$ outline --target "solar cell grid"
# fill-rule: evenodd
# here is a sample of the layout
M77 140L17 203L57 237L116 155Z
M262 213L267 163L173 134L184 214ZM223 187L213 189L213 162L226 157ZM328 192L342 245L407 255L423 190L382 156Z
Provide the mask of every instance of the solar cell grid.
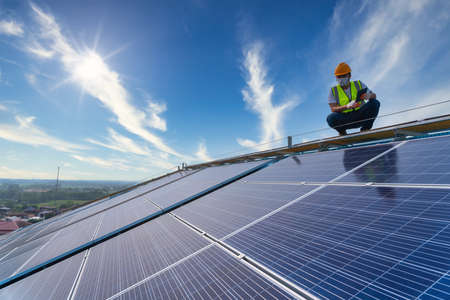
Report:
M17 247L24 248L26 244L45 237L46 235L55 233L59 230L64 230L65 225L80 222L80 226L89 220L84 221L82 218L87 217L92 218L96 216L95 214L114 205L120 204L120 208L111 213L107 213L108 217L112 217L111 221L106 222L102 229L101 233L107 233L111 231L156 211L155 209L151 209L146 205L142 203L139 205L142 207L133 207L142 201L138 200L133 203L121 203L127 200L168 182L178 179L192 172L193 171L183 171L157 180L111 199L104 201L97 205L91 205L80 211L68 216L47 224L42 224L31 231L24 234L18 239L11 242L0 250L0 258L3 253L7 253ZM118 220L114 220L117 214L121 214ZM133 210L126 209L131 206ZM107 225L109 229L105 228Z
M159 271L202 248L209 244L206 240L170 216L166 215L151 221L143 225L92 248L83 274L81 278L75 299L105 299L135 283Z
M124 294L119 297L121 299L140 299L144 298L151 299L235 299L239 298L250 299L293 299L293 297L226 254L220 249L215 246L213 246L192 257L180 264L147 281Z
M342 150L336 150L328 152L322 152L292 156L278 162L274 168L266 168L254 174L251 179L253 181L276 182L281 182L285 181L290 182L300 181L327 182L365 162L383 152L392 148L396 143L387 144L363 147L353 151L352 158L347 160L346 164L343 163L346 151Z
M15 300L40 299L44 300L53 299L67 299L71 288L85 253L81 253L51 267L13 284L0 290L0 299L11 300Z
M306 193L315 188L310 186L285 186L281 187L277 185L254 185L245 183L247 177L240 181L216 191L177 209L174 213L189 222L203 229L217 238L221 238L278 208L301 195ZM269 168L276 167L276 164L269 167Z
M450 184L450 154L448 150L450 147L450 136L443 136L441 137L436 137L409 141L386 155L372 162L353 173L341 178L338 182L371 182L394 183L433 184ZM344 164L352 158L354 152L360 149L354 149L352 150L345 150Z
M429 288L418 297L421 299L445 299L449 297L449 292L448 292L450 285L450 272L447 272L447 274L443 276L437 281Z
M0 265L2 269L12 271L7 274L2 270L0 280L5 279L15 273L21 272L38 265L65 252L73 249L86 242L90 241L100 218L98 216L79 224L70 226L60 231L53 234L49 237L45 239L45 243L40 244L39 246L3 262Z
M68 219L59 220L55 222L43 222L37 223L39 226L34 227L33 230L18 233L18 237L7 242L0 247L0 251L9 251L15 247L19 247L27 243L45 236L47 234L62 227L70 222L70 218L66 218Z
M2 263L16 256L21 255L21 254L42 246L45 242L47 242L50 237L51 236L46 236L28 243L22 244L20 244L16 247L9 247L4 250L6 251L1 251L0 254L0 262Z
M121 205L108 210L102 213L105 217L105 222L103 222L100 228L97 236L103 235L113 231L121 227L147 216L159 210L159 209L150 204L144 200L149 197L145 195L134 199Z
M227 165L216 167L212 167L202 170L183 179L161 188L152 192L149 198L158 205L164 208L169 206L209 188L214 186L243 172L267 162L256 162L242 163L231 165Z
M433 218L442 206L450 205L449 190L432 190L393 188L387 193L381 193L377 188L361 187L345 187L329 186L307 197L278 213L226 240L232 246L290 279L318 296L331 299L335 297L364 299L370 296L380 299L416 298L431 286L450 269L450 245L447 241L450 219ZM417 209L418 203L421 209Z

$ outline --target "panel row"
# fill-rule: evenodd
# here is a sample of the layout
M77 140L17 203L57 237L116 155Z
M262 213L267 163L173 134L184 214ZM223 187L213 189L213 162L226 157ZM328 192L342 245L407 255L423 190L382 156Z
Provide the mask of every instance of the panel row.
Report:
M256 299L292 299L294 298L279 288L215 246L211 246L206 240L170 216L163 216L157 219L92 248L87 258L84 270L79 272L86 253L81 253L12 285L0 290L0 299L65 299L72 293L73 299L105 299L110 297L125 299L215 299L233 299L237 298ZM78 274L81 274L78 283L74 284Z
M414 299L434 289L441 289L442 299L450 299L450 287L437 283L441 278L445 278L450 269L450 190L399 188L385 189L381 188L328 186L318 191L239 233L226 239L227 243L319 297L329 299Z

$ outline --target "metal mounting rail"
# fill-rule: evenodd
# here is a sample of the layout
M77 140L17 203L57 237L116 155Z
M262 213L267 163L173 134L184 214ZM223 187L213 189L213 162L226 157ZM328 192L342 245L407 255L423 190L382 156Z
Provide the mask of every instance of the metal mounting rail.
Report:
M322 150L328 147L343 146L347 146L360 143L374 142L374 141L390 139L397 139L401 136L409 135L414 136L423 136L435 132L446 130L450 129L450 114L441 116L389 126L376 129L360 133L355 133L347 135L316 140L304 143L264 151L251 153L212 161L200 164L193 165L186 167L189 169L194 169L229 163L233 163L264 158L281 156L292 153Z
M408 188L431 189L450 189L450 184L425 184L403 183L395 183L373 182L319 182L297 181L299 182L291 181L269 181L265 182L259 181L246 181L245 183L249 184L264 185L296 185L319 186L325 185L328 186L333 186L356 187L377 187L400 188Z
M51 259L36 266L0 281L0 289L4 288L14 283L30 276L56 264L93 247L115 237L150 221L162 215L164 215L182 206L219 189L247 176L260 170L279 160L280 159L273 159L267 161L226 180L204 190L194 195L179 201L172 205L122 227L100 237L90 241Z

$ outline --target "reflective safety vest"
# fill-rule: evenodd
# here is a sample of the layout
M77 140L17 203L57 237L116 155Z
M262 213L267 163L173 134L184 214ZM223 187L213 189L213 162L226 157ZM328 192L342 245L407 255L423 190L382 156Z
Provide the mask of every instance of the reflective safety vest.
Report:
M332 89L333 97L337 95L338 101L339 106L343 106L346 105L357 98L357 94L362 88L361 82L359 80L350 82L351 95L351 99L349 99L347 95L344 91L340 85L334 86ZM354 109L348 109L341 112L343 113L347 113L352 111L355 110L355 111L360 109L360 107L358 107Z

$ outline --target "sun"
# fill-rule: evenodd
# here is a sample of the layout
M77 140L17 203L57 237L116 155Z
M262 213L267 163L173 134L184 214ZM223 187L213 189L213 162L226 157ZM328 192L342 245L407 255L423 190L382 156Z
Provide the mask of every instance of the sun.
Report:
M80 55L80 56L72 72L72 76L74 80L80 82L84 86L88 85L93 82L102 78L108 70L106 65L103 60L98 54L93 51L89 51L84 54Z

